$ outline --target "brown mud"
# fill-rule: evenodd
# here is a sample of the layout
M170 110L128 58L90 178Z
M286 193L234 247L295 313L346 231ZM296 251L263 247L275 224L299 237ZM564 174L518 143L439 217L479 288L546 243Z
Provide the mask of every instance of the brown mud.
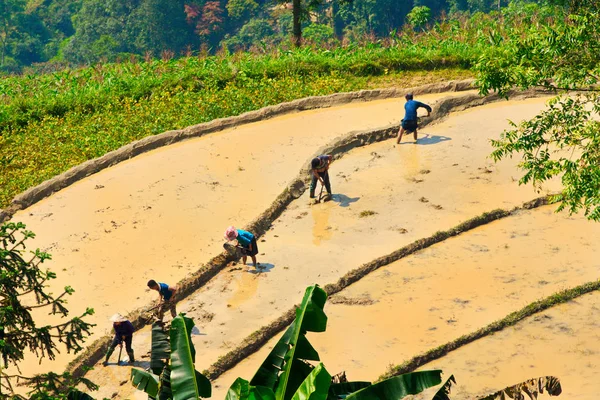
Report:
M584 400L598 399L598 381L597 377L600 372L600 324L597 317L600 310L600 292L594 291L569 302L532 316L511 327L462 347L443 357L424 365L420 369L439 369L455 375L457 383L452 392L452 399L474 399L530 378L548 375L558 376L561 382L562 392L560 398ZM424 399L431 398L424 394L415 398ZM545 399L556 398L544 395L537 399Z
M286 199L273 202L316 149L353 130L369 130L383 125L396 124L401 117L403 98L356 103L315 111L291 114L218 132L146 153L103 170L76 183L16 214L13 219L24 222L38 236L31 244L51 253L54 259L49 266L59 275L50 288L56 291L68 284L77 290L69 300L71 315L77 315L87 307L95 308L95 314L88 320L98 324L91 341L109 332L108 318L115 312L126 314L145 306L157 296L144 285L150 278L173 284L190 275L191 283L183 288L188 293L213 276L221 267L203 271L201 267L222 251L222 232L229 225L246 226L263 211L278 213L287 205ZM62 353L52 362L39 363L34 359L21 367L27 373L64 368L74 356ZM105 344L90 350L97 360L105 350ZM423 95L424 101L432 102L448 94Z
M553 212L554 206L545 206L538 209L520 212L449 239L376 270L340 292L331 299L341 296L352 299L369 298L373 304L356 305L333 301L327 302L328 327L325 333L308 335L311 343L319 352L322 360L332 374L345 370L349 378L355 380L376 380L386 365L395 365L417 354L444 344L451 338L462 336L502 318L514 310L566 287L572 287L595 279L600 268L600 250L593 248L594 238L600 238L600 227L590 223L582 216L571 217ZM217 397L239 376L250 378L280 335L215 381ZM524 376L522 380L539 375L557 375L550 371L542 372L538 370L530 376ZM498 389L520 380L503 381L492 387ZM447 373L460 377L459 372L443 367ZM476 356L485 363L485 352ZM439 366L430 363L431 368Z
M494 165L486 158L491 150L488 139L497 136L508 124L504 115L497 112L497 105L493 104L451 115L441 124L424 128L416 145L411 138L395 148L390 140L353 150L332 165L334 201L310 207L306 193L285 210L259 242L260 253L258 259L266 267L257 272L249 266L239 270L234 268L218 276L179 305L182 312L203 303L203 309L215 316L209 323L198 323L202 335L195 337L198 370L207 368L252 333L291 308L298 300L306 286L315 283L324 284L335 281L355 267L395 250L420 238L429 236L441 227L453 226L475 215L498 207L509 209L535 196L531 188L515 186L515 160ZM503 112L517 119L535 115L544 105L543 98L503 103ZM109 383L110 379L101 370L88 375L92 380ZM247 293L237 294L243 287L235 282L251 279L243 274L251 274L253 279ZM148 348L149 343L142 338L134 340L134 347ZM443 208L436 209L418 200L424 196ZM364 209L378 212L366 218L358 218ZM495 171L481 179L483 168ZM321 212L313 213L313 207L318 207ZM122 367L124 377L129 372ZM483 118L485 125L477 125ZM242 275L234 279L230 275Z

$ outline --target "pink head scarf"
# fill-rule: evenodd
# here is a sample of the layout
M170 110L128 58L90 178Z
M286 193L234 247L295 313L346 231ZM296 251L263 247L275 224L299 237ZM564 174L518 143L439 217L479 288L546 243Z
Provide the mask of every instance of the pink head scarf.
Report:
M231 227L227 228L224 235L226 240L231 241L235 240L237 238L238 234L237 229L233 226L229 226Z

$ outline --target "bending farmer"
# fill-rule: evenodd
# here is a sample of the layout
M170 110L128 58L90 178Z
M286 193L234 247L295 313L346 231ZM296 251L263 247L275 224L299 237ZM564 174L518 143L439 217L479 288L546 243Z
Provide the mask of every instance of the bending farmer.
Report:
M401 127L398 133L397 143L400 144L402 137L405 132L413 132L413 136L415 141L417 140L418 120L417 113L418 108L425 108L427 111L427 116L429 116L432 110L430 106L421 102L413 100L413 95L414 94L410 93L405 96L406 101L405 106L405 116L402 122Z
M149 280L147 285L150 289L155 290L159 292L158 307L158 313L157 317L159 321L162 321L166 310L170 310L171 316L174 318L177 314L176 309L176 305L175 300L171 297L176 293L177 289L176 286L170 286L164 283L158 283L154 280Z
M103 364L104 366L108 365L108 361L117 345L122 346L124 340L126 347L126 351L129 357L129 363L133 363L135 361L132 346L132 337L134 330L133 324L120 314L118 313L111 317L110 321L112 321L115 334L115 336L106 354Z
M332 161L332 155L322 155L315 158L311 161L311 179L312 177L310 188L310 199L315 198L315 192L317 180L326 188L327 192L327 196L324 200L331 200L332 193L331 188L328 171L330 165Z
M258 255L258 249L257 245L256 238L252 233L230 226L226 231L224 236L226 240L231 241L236 240L241 248L242 252L242 259L244 266L247 260L247 256L250 256L253 262L253 266L256 268L258 264L256 258L257 253Z

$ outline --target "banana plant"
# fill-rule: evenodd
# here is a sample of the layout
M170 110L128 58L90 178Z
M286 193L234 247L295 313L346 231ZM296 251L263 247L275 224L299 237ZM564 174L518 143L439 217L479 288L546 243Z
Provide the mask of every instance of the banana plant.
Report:
M307 287L302 303L296 310L296 318L269 354L250 382L238 377L229 390L225 400L333 400L342 399L353 400L400 399L411 394L416 394L427 388L441 384L441 370L415 372L391 378L373 385L368 382L349 382L332 384L330 375L321 362L314 366L309 361L320 362L319 355L305 336L307 332L322 332L326 330L327 318L323 310L327 297L326 292L317 285Z
M211 385L209 380L194 369L195 349L191 340L191 331L194 326L193 320L181 314L174 318L171 324L168 336L164 329L162 323L155 322L152 327L152 345L150 366L151 372L138 369L131 369L131 383L138 389L147 393L150 399L167 400L187 400L211 397Z
M525 394L531 399L537 399L538 395L543 394L545 390L549 396L559 396L562 392L560 381L557 377L551 376L545 376L543 377L530 379L499 391L480 399L481 400L501 400L509 398L512 399L525 399Z

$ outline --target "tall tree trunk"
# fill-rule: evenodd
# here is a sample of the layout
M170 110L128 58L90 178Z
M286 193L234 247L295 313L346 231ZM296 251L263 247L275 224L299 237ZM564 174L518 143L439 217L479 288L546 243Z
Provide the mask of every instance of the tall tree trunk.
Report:
M342 22L338 14L339 12L339 0L332 0L331 4L332 4L331 10L332 16L333 25L332 27L334 31L335 36L339 39L343 38L342 37L343 29Z
M293 27L294 43L295 47L301 47L302 38L301 15L302 12L301 7L301 0L293 0Z

